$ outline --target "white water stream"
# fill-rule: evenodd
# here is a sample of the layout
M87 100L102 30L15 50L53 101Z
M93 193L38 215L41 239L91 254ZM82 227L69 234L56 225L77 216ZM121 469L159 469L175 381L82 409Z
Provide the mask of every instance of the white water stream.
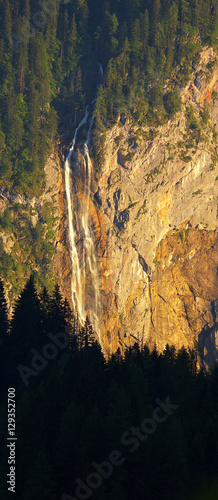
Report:
M95 240L92 227L92 222L90 214L90 198L93 169L89 153L89 149L90 137L93 124L93 120L90 116L90 107L94 101L85 108L84 116L77 127L65 161L65 184L68 213L68 227L70 255L72 271L71 278L71 295L74 312L77 312L80 323L84 324L87 314L95 331L99 334L99 319L101 308L101 303L98 266L95 245ZM87 136L83 146L82 161L83 165L82 172L79 172L83 187L83 194L80 198L76 197L76 192L72 183L73 158L78 132L84 125L88 126ZM101 65L99 64L98 82L102 83L103 79L103 70Z

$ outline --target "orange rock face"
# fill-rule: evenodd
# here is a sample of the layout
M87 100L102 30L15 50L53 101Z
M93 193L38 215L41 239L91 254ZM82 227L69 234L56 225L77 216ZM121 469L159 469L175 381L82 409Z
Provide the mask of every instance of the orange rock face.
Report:
M87 208L96 249L101 306L99 317L101 345L107 356L119 347L123 351L136 341L156 344L159 351L163 350L166 344L175 344L176 348L191 347L199 340L203 358L209 366L218 355L218 341L216 327L218 311L218 258L217 235L218 157L217 129L218 125L218 110L216 96L218 92L218 73L216 64L210 72L207 65L215 60L213 49L206 47L185 89L180 89L182 108L171 120L159 127L140 126L127 120L124 125L116 124L106 134L106 157L100 173L94 172L89 195L83 181L80 154L77 149L74 156L75 172L72 185L75 190L75 211L82 204ZM62 216L60 235L63 267L61 271L63 286L70 297L70 261L68 251L66 215ZM88 306L92 299L91 278L87 272L85 279L86 283L85 300ZM187 117L189 107L201 133L194 135ZM208 117L206 122L202 119L205 100L208 104ZM78 252L82 251L81 234L77 240ZM64 197L61 202L66 214Z
M184 225L175 233L170 233L160 243L157 249L155 258L156 266L150 287L151 297L151 319L150 338L152 344L156 343L158 349L162 351L167 343L176 345L177 348L186 347L193 347L195 342L201 339L202 333L212 329L216 320L215 315L215 306L218 301L218 278L217 274L218 260L217 232L194 229L184 229Z

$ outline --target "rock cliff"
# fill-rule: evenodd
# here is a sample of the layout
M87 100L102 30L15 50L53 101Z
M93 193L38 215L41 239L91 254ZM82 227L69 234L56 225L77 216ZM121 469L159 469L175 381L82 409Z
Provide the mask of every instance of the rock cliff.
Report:
M123 349L137 340L155 345L162 351L167 343L174 343L178 349L183 345L192 347L197 339L200 343L203 363L211 366L218 353L218 340L216 328L216 315L218 300L218 258L217 235L218 211L218 144L217 140L218 118L218 72L215 54L211 48L205 48L186 87L181 90L182 108L170 121L158 127L141 127L123 118L106 134L106 157L101 173L97 174L93 187L93 225L96 231L96 242L98 252L103 304L102 326L102 342L106 351L111 352L119 346Z
M122 115L115 125L106 131L105 148L105 160L101 172L94 172L88 203L84 197L82 148L86 131L82 129L74 154L72 172L75 207L79 207L79 199L87 203L96 249L96 258L102 307L99 316L99 335L105 354L113 353L119 346L123 350L137 341L141 344L148 342L150 346L156 344L159 351L163 350L167 343L180 347L193 347L198 340L203 365L210 367L218 356L218 257L217 236L218 214L218 67L213 48L205 48L185 88L181 89L182 109L167 122L159 126L141 126ZM19 292L30 270L37 272L39 276L39 286L52 284L59 278L63 295L71 301L71 266L68 237L67 207L63 172L58 158L51 157L46 166L46 190L40 198L28 199L2 189L0 195L1 226L0 231L0 250L2 262L2 274L10 300ZM85 300L88 306L92 299L88 281ZM82 248L81 235L77 235L77 248ZM175 87L172 81L167 83L166 92ZM49 273L49 280L44 281L44 275Z

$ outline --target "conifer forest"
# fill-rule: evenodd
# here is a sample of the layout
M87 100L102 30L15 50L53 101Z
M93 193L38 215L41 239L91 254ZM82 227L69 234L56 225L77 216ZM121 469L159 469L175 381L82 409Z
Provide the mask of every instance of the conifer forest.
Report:
M2 500L122 500L217 500L218 494L218 362L210 369L201 366L198 346L177 348L168 341L163 352L146 342L137 341L125 350L119 348L113 353L107 353L88 315L83 322L66 298L58 283L46 281L47 266L51 258L51 248L45 258L43 244L37 249L45 282L37 281L37 265L35 272L27 265L24 285L17 290L13 302L4 283L9 279L10 257L3 252L0 241L0 420L0 496ZM99 176L105 160L105 143L107 131L122 118L140 126L162 127L180 111L182 104L180 91L186 84L203 48L210 46L217 53L218 29L218 7L216 0L0 0L0 189L6 187L13 195L30 198L42 196L46 181L44 166L54 148L62 159L90 103L92 112L90 154L94 172ZM0 231L13 225L9 210L0 215ZM23 225L16 223L17 239L23 236ZM37 223L34 234L43 230L43 223ZM190 134L198 134L197 126L193 125ZM174 82L166 92L168 80ZM29 246L34 244L28 232ZM16 272L11 264L11 275ZM192 115L189 123L195 123Z

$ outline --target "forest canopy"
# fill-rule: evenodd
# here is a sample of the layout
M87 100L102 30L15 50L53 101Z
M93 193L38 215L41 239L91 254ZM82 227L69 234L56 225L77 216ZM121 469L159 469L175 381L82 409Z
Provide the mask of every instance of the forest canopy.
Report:
M96 0L1 0L0 7L0 184L27 195L39 195L44 185L44 164L58 137L66 141L72 137L72 132L86 104L94 94L98 69L97 62L101 62L104 69L104 84L99 90L94 109L95 125L95 157L100 163L101 135L107 126L123 113L130 114L143 125L148 122L159 124L179 109L178 95L173 87L167 99L164 94L164 83L176 68L175 87L184 85L203 44L217 45L218 30L217 2L213 0L112 0L108 1Z

